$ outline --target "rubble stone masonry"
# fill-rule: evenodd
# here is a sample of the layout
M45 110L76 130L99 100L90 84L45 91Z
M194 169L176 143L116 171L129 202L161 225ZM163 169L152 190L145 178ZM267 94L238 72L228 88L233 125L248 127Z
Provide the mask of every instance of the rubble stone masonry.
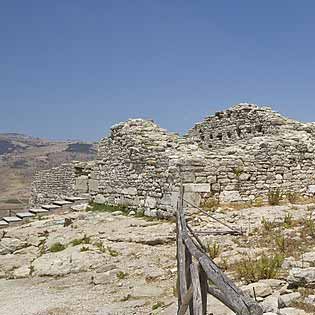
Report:
M188 198L197 205L206 196L216 196L223 202L247 201L260 196L265 197L271 189L279 188L285 192L297 192L304 195L313 195L315 191L315 123L302 123L286 118L266 107L260 107L250 104L239 104L231 108L209 117L197 124L183 137L166 131L151 121L140 119L132 119L112 127L110 135L99 142L97 160L86 163L73 163L55 168L50 171L39 172L34 179L31 202L35 203L42 199L72 194L89 194L90 198L99 203L122 204L127 205L131 208L144 210L146 215L165 217L172 215L175 210L180 184L185 183Z

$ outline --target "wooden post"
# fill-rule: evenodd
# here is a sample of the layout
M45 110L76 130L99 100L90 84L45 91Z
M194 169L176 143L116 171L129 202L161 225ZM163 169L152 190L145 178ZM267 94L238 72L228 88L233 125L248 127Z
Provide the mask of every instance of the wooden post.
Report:
M177 256L178 284L178 289L179 293L178 300L178 310L180 310L183 303L184 305L184 299L191 284L190 265L192 260L192 256L186 247L183 241L183 231L187 228L182 225L180 217L183 210L183 188L181 188L180 195L178 202L177 217ZM187 314L193 314L192 301L190 301L189 306L190 312Z
M201 291L203 307L203 313L201 314L206 315L207 313L207 304L208 286L208 279L206 274L200 265L199 266L199 272Z
M203 295L201 286L201 282L199 268L199 264L192 263L190 266L191 273L192 277L193 295L193 315L202 315L206 314L206 310L204 306Z

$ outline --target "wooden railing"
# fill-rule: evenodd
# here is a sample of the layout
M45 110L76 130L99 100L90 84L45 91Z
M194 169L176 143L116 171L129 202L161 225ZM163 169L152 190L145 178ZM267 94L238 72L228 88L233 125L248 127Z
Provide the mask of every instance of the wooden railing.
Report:
M199 238L186 221L184 210L184 188L182 185L178 202L177 217L177 260L178 282L178 315L190 314L191 315L203 315L207 314L207 295L210 294L220 301L235 313L239 315L259 315L264 314L261 306L238 288L219 268L207 254L205 248ZM211 310L210 312L216 314L215 310Z

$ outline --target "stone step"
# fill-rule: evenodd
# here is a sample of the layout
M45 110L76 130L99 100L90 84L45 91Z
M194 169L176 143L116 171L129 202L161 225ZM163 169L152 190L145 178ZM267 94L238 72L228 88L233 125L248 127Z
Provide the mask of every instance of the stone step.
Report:
M8 223L13 223L21 221L23 219L16 217L18 216L13 216L9 217L4 217L1 219Z
M28 212L19 212L21 213L16 213L16 215L17 217L22 219L27 218L34 217L35 215L34 213Z
M8 225L8 223L6 221L0 220L0 227L4 227Z
M71 205L73 202L64 200L59 200L57 201L53 201L53 204L59 206Z
M46 210L50 210L48 211L53 210L60 208L60 206L53 204L48 204L44 205L41 205L41 209L42 208Z
M63 199L67 200L65 201L73 202L82 201L87 200L85 201L89 200L88 196L87 198L81 197L67 197Z
M41 208L33 208L28 211L36 215L37 214L44 214L49 213L49 211L45 209Z

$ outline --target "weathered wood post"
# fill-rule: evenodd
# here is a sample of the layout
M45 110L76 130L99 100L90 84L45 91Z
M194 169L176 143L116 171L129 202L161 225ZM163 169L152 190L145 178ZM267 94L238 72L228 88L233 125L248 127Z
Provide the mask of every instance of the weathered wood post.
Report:
M190 298L187 302L187 298L192 294L188 292L191 286L191 279L190 266L192 262L192 256L189 251L186 247L183 241L183 232L187 233L186 226L182 224L181 220L181 216L183 209L183 202L184 188L185 187L181 186L180 191L177 207L177 260L178 280L177 278L178 290L178 314L180 314L180 309L182 305L186 305L181 309L182 313L184 309L188 304L189 310L188 314L193 315L193 308L192 301Z

